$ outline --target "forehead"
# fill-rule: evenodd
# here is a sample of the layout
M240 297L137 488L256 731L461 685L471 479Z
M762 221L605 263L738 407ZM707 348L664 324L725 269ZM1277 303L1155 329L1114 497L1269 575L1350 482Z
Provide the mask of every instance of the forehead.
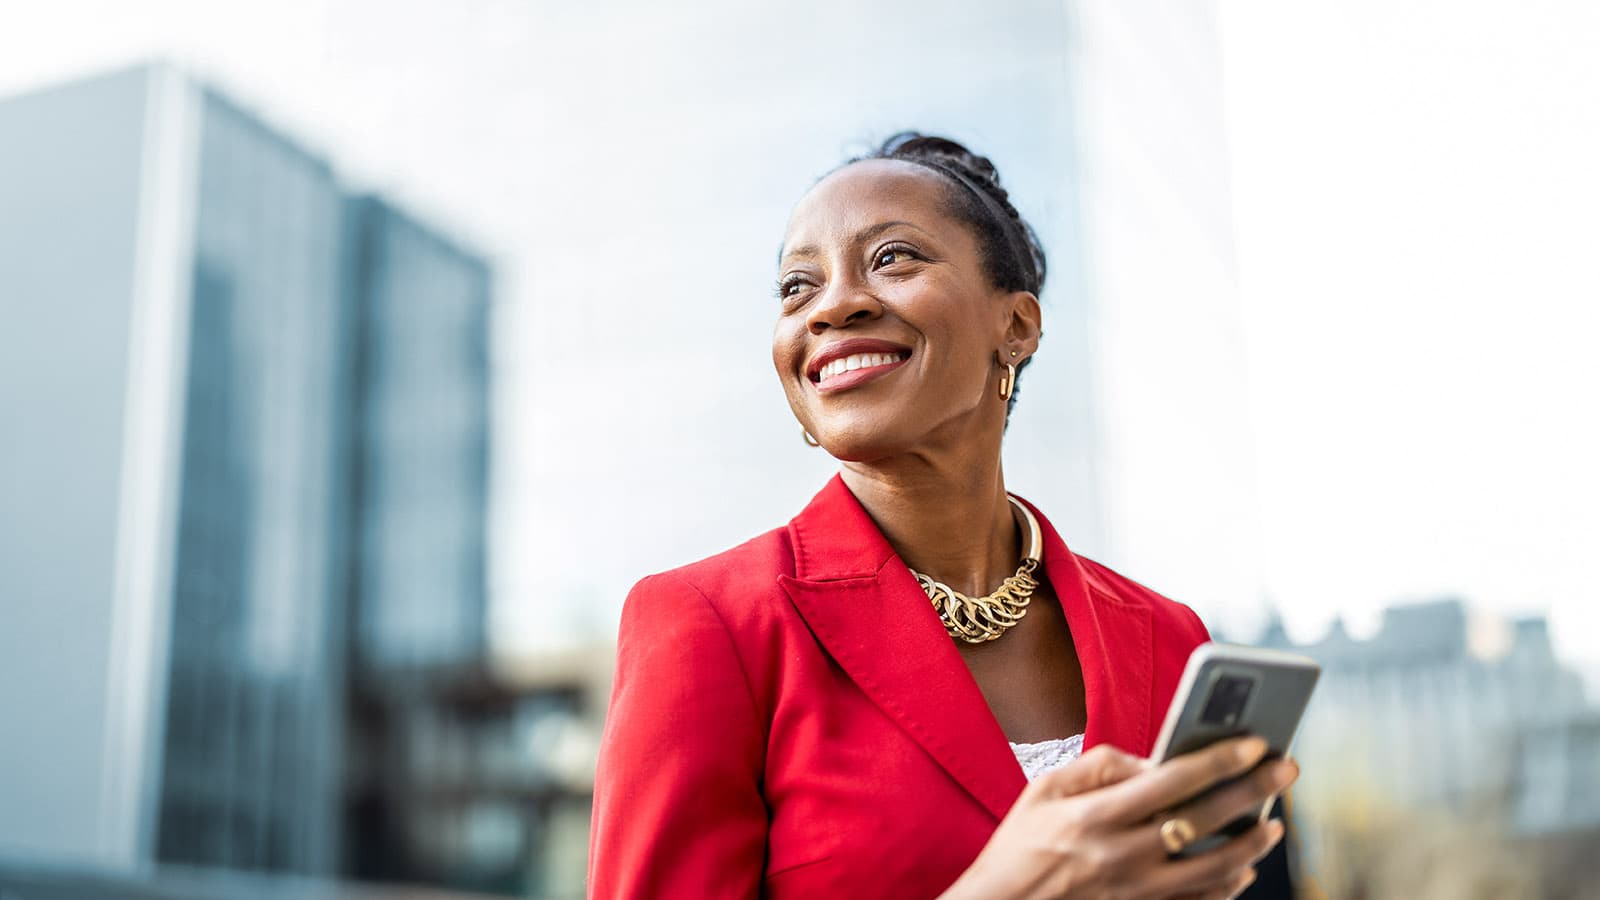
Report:
M902 220L933 234L961 226L948 216L946 199L949 186L943 176L925 167L901 160L871 159L849 164L824 177L799 202L791 214L781 253L786 255L796 248L846 242L856 233L884 221Z

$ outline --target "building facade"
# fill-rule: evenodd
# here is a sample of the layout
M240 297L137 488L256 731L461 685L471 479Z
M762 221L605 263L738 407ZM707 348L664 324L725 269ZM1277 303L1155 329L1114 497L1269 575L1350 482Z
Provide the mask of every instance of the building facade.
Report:
M1325 670L1295 745L1307 772L1298 791L1304 807L1324 812L1358 801L1378 810L1426 810L1447 815L1487 816L1510 833L1527 835L1600 826L1600 754L1594 754L1596 708L1589 702L1580 676L1554 655L1545 618L1533 617L1509 621L1473 617L1460 599L1444 599L1387 608L1379 631L1369 639L1355 640L1337 622L1325 637L1311 644L1293 644L1276 622L1256 643L1317 658Z
M340 286L342 193L327 163L289 142L212 91L191 87L198 143L192 259L184 408L171 424L181 439L171 623L155 858L164 861L245 869L326 872L336 866L342 712L344 432L349 418L341 396L348 351Z
M484 554L489 454L488 317L492 278L488 263L381 198L365 194L346 201L347 295L352 302L351 391L351 440L353 645L359 664L381 672L472 662L487 652Z
M469 658L483 649L489 264L379 198L351 194L328 163L215 91L166 66L145 66L0 103L0 418L20 426L8 431L0 492L0 589L9 610L0 648L15 676L0 691L0 715L17 739L0 742L9 801L0 805L0 855L124 870L156 863L327 875L341 871L348 765L346 720L362 667Z

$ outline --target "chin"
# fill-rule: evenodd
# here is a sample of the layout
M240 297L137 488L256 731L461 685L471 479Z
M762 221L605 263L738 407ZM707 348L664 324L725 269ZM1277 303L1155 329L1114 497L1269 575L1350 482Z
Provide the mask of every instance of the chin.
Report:
M882 421L866 421L862 422L831 422L822 429L822 435L817 435L827 452L838 460L848 462L869 462L894 455L906 449L907 441L891 427L886 427Z
M823 443L823 449L832 457L840 462L869 463L886 455L876 448L854 444L842 444L838 442L830 441Z

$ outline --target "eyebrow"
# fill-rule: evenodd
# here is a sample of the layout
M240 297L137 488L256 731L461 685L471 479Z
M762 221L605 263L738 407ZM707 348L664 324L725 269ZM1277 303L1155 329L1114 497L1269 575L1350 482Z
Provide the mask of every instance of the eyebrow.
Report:
M895 227L904 226L927 233L915 224L904 220L890 220L872 225L862 229L854 234L851 238L851 243L860 243L871 239ZM786 256L814 256L820 253L820 248L814 244L809 244L792 249L786 255L781 244L778 251L777 265L781 265Z

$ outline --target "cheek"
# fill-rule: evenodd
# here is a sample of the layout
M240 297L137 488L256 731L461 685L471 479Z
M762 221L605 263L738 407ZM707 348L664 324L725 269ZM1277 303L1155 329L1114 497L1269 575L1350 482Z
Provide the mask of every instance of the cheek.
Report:
M788 317L781 317L775 325L772 346L772 360L778 375L787 383L791 374L798 368L800 355L803 351L803 336L796 324Z
M938 306L928 305L919 310L908 309L906 315L918 317L917 327L926 341L927 363L931 376L950 387L981 381L987 377L987 367L994 364L994 355L1000 340L992 320L981 315L978 306L982 298L972 298L957 294L942 299Z

